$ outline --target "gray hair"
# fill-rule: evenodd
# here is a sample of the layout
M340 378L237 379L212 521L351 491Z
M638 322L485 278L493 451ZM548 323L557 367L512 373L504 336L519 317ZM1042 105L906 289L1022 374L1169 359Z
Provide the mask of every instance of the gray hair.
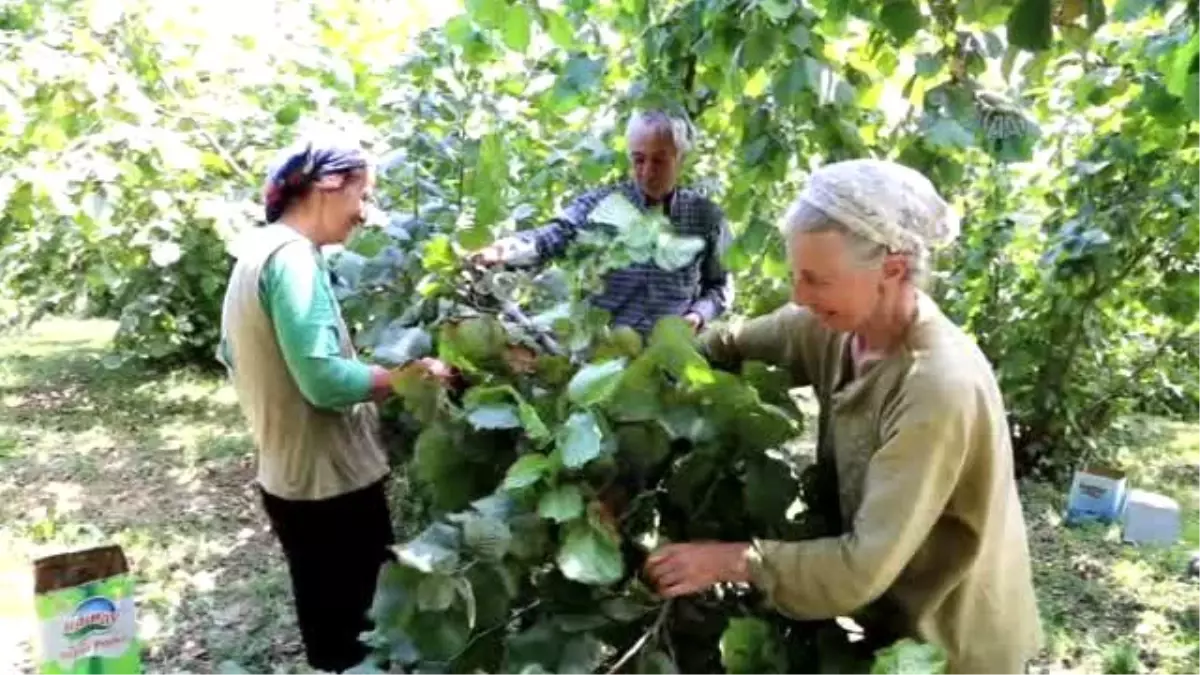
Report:
M798 199L787 212L781 228L789 246L793 245L796 235L807 233L838 232L844 238L852 264L861 268L875 268L881 265L885 257L890 254L903 255L908 259L908 279L919 287L924 287L928 280L930 272L930 252L927 246L913 246L911 250L897 251L866 237L835 219L806 201Z
M679 155L685 154L692 146L691 126L687 120L672 115L662 110L656 109L634 111L629 120L626 129L626 139L630 137L640 128L645 128L669 136Z

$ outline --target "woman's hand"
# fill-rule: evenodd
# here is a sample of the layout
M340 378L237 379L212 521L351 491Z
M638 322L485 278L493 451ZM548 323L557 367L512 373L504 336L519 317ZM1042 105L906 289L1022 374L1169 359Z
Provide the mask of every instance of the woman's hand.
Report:
M696 543L670 544L660 549L648 558L645 570L662 597L670 598L704 591L721 582L749 582L749 572L745 557L749 543L706 542Z
M435 358L429 357L420 359L416 362L420 367L424 369L425 373L435 379L442 385L448 387L452 387L456 386L460 373L451 366Z
M394 379L404 377L415 370L419 372L418 377L435 379L442 387L455 388L458 384L460 373L452 367L435 358L427 357L411 362L404 366L391 371L380 366L371 366L372 379L371 390L372 399L378 402L382 402L388 399L394 392Z

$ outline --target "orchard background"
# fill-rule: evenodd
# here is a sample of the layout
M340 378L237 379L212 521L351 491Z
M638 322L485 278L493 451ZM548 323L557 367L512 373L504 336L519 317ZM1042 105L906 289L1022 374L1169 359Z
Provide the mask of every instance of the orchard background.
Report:
M657 343L630 349L580 311L581 286L561 283L566 272L620 261L568 259L549 275L484 279L488 297L522 305L539 325L558 327L572 353L528 378L486 354L507 340L541 345L502 314L464 346L456 321L481 309L461 275L461 252L545 219L583 189L625 175L623 120L639 104L665 105L689 116L698 134L683 177L722 204L736 236L725 262L735 275L737 316L767 312L787 300L788 272L775 223L813 166L850 157L889 157L924 171L965 217L958 245L939 259L932 293L993 360L1009 409L1048 643L1038 669L1193 672L1197 665L1196 581L1186 578L1187 555L1197 547L1198 265L1198 10L1193 2L1121 0L811 0L477 0L433 3L282 0L227 3L7 1L0 4L0 307L8 328L0 353L0 622L6 636L27 636L27 559L50 548L108 537L123 543L139 576L141 628L151 668L213 671L229 660L253 670L303 669L282 564L249 488L251 445L214 358L221 299L238 234L258 221L260 178L271 152L311 125L328 122L359 133L381 160L375 227L333 252L344 304L365 354L385 361L426 346L462 360L475 375L465 401L433 402L414 390L388 408L396 466L393 490L398 531L428 545L429 524L458 528L463 565L407 579L419 616L393 616L398 632L375 637L392 658L430 666L477 655L488 668L605 671L649 635L623 667L656 672L672 664L667 615L652 599L590 619L548 601L534 609L537 565L576 571L626 602L635 594L617 568L582 506L605 471L623 471L622 442L638 448L704 440L681 410L715 400L784 414L766 438L718 428L721 452L741 453L736 477L672 464L659 492L692 508L736 482L752 486L772 473L763 449L787 446L771 459L804 474L805 398L784 396L766 370L727 380L703 373L668 329ZM1124 547L1113 529L1063 527L1059 515L1070 471L1091 460L1120 465L1139 486L1172 494L1185 509L1185 540L1164 551ZM552 542L515 565L512 597L481 597L483 559L514 568L512 545L539 540L497 513L466 506L512 479L510 464L537 450L530 409L551 437L566 428L574 454L575 480L508 485L535 506L555 493L536 524ZM771 668L803 658L776 647L805 641L755 611L722 606L714 615L754 622L722 624L707 649L751 655L726 669ZM666 391L636 412L610 410L619 359L677 368L688 391ZM487 436L495 450L441 464L425 461L464 435ZM510 536L504 550L468 545L498 521ZM744 504L748 518L801 496L775 485L766 504ZM19 639L0 652L28 670L28 645ZM538 404L532 388L559 393L570 405ZM475 466L467 486L438 479ZM712 517L711 532L749 527ZM562 557L564 548L579 554L584 570ZM544 643L575 646L551 655Z

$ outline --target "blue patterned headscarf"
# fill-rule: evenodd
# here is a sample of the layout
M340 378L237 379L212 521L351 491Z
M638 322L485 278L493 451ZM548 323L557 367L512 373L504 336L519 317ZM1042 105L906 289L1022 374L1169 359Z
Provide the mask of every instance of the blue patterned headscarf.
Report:
M348 138L337 135L328 134L306 139L292 145L279 154L268 170L263 193L266 220L269 224L276 222L297 197L301 196L315 182L329 175L350 172L366 168L368 164L367 155L358 143Z

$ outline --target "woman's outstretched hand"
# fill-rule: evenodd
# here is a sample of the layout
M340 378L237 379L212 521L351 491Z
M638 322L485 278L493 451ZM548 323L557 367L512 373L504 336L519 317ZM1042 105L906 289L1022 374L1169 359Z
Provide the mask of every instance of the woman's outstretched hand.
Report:
M386 400L394 393L394 381L398 378L407 376L415 370L419 372L419 377L435 379L442 387L454 388L459 384L460 373L451 366L435 358L427 357L412 362L399 368L391 370L378 366L371 366L372 380L371 389L373 401L382 402Z
M667 545L651 554L645 566L645 571L662 597L670 598L702 592L721 582L749 582L749 572L745 556L749 543L703 542L674 544Z

